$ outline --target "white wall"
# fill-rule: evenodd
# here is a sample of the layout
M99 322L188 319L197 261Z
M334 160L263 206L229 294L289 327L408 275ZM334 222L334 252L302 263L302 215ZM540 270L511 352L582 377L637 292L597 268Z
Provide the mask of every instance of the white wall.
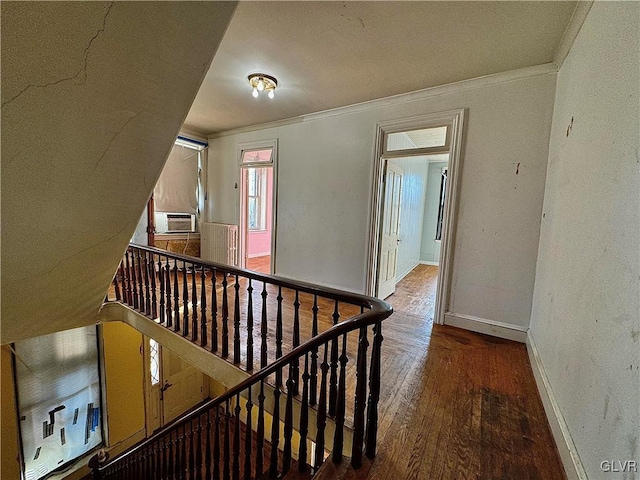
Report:
M552 129L531 325L531 333L555 399L589 478L638 478L638 474L605 474L599 467L603 460L640 460L640 230L639 59L640 4L636 2L595 2L559 73Z
M119 2L2 2L2 343L6 343L96 322L103 299L182 122L194 98L236 6L230 2L139 3Z
M401 195L399 239L397 259L397 279L399 280L407 274L419 263L425 203L428 161L426 156L414 157L395 158L392 162L404 170Z
M442 169L448 165L448 162L434 162L429 164L426 191L422 235L422 239L420 247L420 260L422 261L439 263L440 257L441 242L435 239L440 201L440 190L442 178Z
M534 76L510 80L513 75L468 82L421 97L411 96L375 104L375 108L338 112L333 116L310 117L299 122L210 139L209 214L212 221L238 223L236 184L238 180L237 143L279 138L276 273L362 292L366 286L371 189L376 122L461 108L468 109L459 203L459 214L452 269L452 295L446 310L526 327L529 321L539 234L539 221L542 204L556 75L547 69L533 69Z

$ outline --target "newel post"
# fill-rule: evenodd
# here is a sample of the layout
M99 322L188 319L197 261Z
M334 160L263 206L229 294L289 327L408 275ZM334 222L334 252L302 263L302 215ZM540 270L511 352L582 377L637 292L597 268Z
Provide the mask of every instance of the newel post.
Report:
M110 454L103 449L100 449L97 454L90 459L88 463L88 467L92 470L93 478L95 480L102 480L103 477L99 467L103 466L108 460Z

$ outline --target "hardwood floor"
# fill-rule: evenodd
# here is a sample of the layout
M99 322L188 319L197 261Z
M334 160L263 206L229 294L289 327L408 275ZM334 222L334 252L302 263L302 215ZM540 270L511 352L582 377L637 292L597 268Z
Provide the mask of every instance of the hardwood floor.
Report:
M246 268L250 270L262 273L269 274L271 266L271 255L264 255L259 257L248 258Z
M356 472L351 471L346 478L393 479L457 479L561 479L565 477L538 393L524 345L451 327L432 324L437 268L420 265L397 285L396 292L386 300L394 306L394 314L383 322L383 332L379 438L377 458ZM293 292L284 290L283 294L284 320L284 351L291 349ZM259 341L261 301L259 283L253 293L254 323L254 362L259 363ZM300 295L301 341L310 337L310 316L312 297ZM247 309L246 280L240 279L241 336L245 346ZM323 300L320 305L320 332L332 325L333 302ZM273 342L275 331L272 315L276 308L276 291L268 285L269 345ZM348 336L348 356L355 358L357 335ZM357 313L357 309L343 304L340 309L343 319ZM347 363L348 386L355 375L355 360ZM352 417L353 401L347 401L347 425ZM245 364L247 349L243 346L240 363ZM269 363L275 359L273 349L268 350ZM233 319L233 302L229 301L229 315ZM353 399L353 386L347 393L347 399ZM229 285L230 300L234 289Z
M535 383L524 345L455 328L432 324L436 267L420 265L400 282L394 294L386 300L394 306L395 312L384 324L383 361L378 456L365 468L369 472L354 472L346 478L389 479L519 479L561 479L565 477ZM421 298L414 298L417 291Z

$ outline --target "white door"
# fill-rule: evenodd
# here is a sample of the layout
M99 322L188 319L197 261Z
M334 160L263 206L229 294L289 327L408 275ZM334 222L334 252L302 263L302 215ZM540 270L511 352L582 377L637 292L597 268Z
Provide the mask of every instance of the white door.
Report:
M145 342L145 353L147 366L146 385L146 417L147 435L151 435L155 431L204 400L208 392L204 387L204 374L168 349L164 348L153 339L147 338Z
M167 424L188 410L204 400L205 396L204 385L204 376L202 372L182 359L167 348L162 348L162 354L163 376L161 400L163 413L163 424Z
M401 168L387 160L385 166L384 194L382 231L378 275L378 297L383 299L395 292L398 243L400 242L399 235L400 203L402 186L403 172Z

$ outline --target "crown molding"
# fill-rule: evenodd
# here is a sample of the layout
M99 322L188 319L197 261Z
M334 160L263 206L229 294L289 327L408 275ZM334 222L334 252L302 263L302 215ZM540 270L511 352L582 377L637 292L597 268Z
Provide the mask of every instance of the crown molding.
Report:
M209 139L213 139L238 134L285 126L289 125L360 112L380 108L391 105L395 105L422 100L429 98L487 86L505 83L538 76L557 73L558 69L555 63L550 62L543 64L484 76L396 95L312 113L277 121L239 128L215 133L208 136Z
M592 1L578 1L571 18L568 23L562 38L559 44L554 57L554 64L560 69L569 53L574 42L592 6L594 2Z

